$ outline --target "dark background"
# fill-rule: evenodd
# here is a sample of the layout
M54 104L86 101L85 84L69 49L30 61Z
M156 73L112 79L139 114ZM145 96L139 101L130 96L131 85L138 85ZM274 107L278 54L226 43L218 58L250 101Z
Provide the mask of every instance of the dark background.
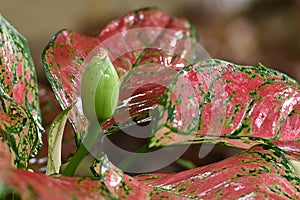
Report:
M94 0L53 0L49 1L41 0L0 0L0 11L8 21L14 25L28 40L37 69L39 82L47 84L41 61L41 54L44 48L54 34L61 29L65 28L89 35L94 35L98 33L104 25L112 19L117 17L131 10L148 6L155 6L173 16L188 18L194 25L198 32L200 42L213 58L221 59L240 64L255 65L259 63L286 73L300 81L300 1L296 0L187 0L131 0L127 1L123 0L106 1Z

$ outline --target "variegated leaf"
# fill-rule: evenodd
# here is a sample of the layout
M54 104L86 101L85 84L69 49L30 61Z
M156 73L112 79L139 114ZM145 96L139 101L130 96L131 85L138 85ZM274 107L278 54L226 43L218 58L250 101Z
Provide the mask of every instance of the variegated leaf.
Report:
M195 38L196 36L194 30L187 20L183 19L173 18L158 10L150 8L143 9L128 13L106 25L99 35L95 37L84 35L67 30L63 30L57 33L45 49L43 55L43 61L48 79L51 84L57 98L63 109L64 109L79 99L81 76L85 66L84 61L87 57L93 55L92 50L96 51L99 46L108 50L111 57L115 57L112 60L120 76L136 66L148 63L157 63L165 66L182 67L191 61L184 58L193 58L192 47L190 43L186 43L182 38L188 37ZM87 120L83 114L80 103L74 106L76 107L71 111L70 118L76 133L78 144L82 135L87 130ZM152 34L143 36L131 34L129 30L143 30L141 28L150 28L157 30ZM166 52L159 50L159 47L166 47L171 40L180 44ZM163 28L174 31L172 35L166 35L169 37L161 37ZM122 39L109 42L109 39L125 31L129 31L122 35ZM114 120L106 122L106 126L114 126ZM145 48L151 44L156 44L157 48ZM123 50L130 49L126 52L120 51L120 47ZM123 124L132 119L126 119ZM150 88L155 91L156 88ZM173 52L177 52L176 56ZM144 48L139 47L144 45Z
M150 147L171 145L176 143L205 142L221 143L242 148L248 148L254 145L258 140L254 138L261 138L275 140L298 141L300 138L300 132L296 132L300 127L299 105L300 103L300 88L298 83L289 77L281 73L262 66L242 66L218 60L207 60L186 68L179 72L173 80L168 86L158 108L157 113L153 121L153 132L154 136L151 138Z
M9 24L0 13L0 67L1 65L0 79L1 117L2 115L1 126L1 136L4 141L8 143L14 154L15 159L15 163L18 167L22 167L26 168L29 157L36 155L41 144L41 140L43 129L41 126L41 120L38 95L37 81L33 62L30 53L26 39L10 24Z

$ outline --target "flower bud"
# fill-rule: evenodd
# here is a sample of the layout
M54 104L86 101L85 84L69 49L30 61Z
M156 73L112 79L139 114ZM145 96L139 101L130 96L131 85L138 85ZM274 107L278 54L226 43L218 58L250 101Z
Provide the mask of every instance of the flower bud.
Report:
M97 119L100 124L101 123L112 116L116 108L118 102L119 88L118 79L119 81L118 75L106 51L103 50L93 57L87 65L82 77L81 88L81 94L83 109L84 113L91 123L96 121Z

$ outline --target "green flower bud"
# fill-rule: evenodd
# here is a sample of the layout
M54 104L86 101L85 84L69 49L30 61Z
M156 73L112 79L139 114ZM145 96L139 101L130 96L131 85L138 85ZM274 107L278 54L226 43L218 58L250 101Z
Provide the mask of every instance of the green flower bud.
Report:
M83 109L83 111L87 118L92 122L96 120L101 123L112 116L116 108L118 102L119 88L119 78L117 73L106 51L102 50L96 55L91 60L87 65L82 77L81 88L81 94Z

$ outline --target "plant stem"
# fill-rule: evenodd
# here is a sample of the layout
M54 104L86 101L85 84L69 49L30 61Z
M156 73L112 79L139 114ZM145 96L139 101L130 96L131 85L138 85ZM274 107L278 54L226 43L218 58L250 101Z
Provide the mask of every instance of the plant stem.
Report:
M77 168L77 167L82 160L88 153L88 152L83 143L81 143L78 149L67 166L63 172L62 173L63 176L72 176L75 172Z
M161 147L153 148L149 148L147 144L146 144L142 146L134 153L133 153L124 160L119 164L119 168L120 168L124 171L131 167L136 161L138 159L144 155L146 153L150 153L148 152L154 151L160 148Z
M144 154L142 153L146 153L148 150L147 145L143 145L143 146L139 148L136 152L132 154L127 158L120 163L119 166L123 171L131 167L134 162Z
M97 140L98 136L98 128L96 125L96 130L94 126L90 126L88 129L86 136L86 137L83 138L83 142L82 142L74 155L71 159L69 163L63 171L62 174L64 176L73 176L78 166L85 156L89 154L89 150Z

